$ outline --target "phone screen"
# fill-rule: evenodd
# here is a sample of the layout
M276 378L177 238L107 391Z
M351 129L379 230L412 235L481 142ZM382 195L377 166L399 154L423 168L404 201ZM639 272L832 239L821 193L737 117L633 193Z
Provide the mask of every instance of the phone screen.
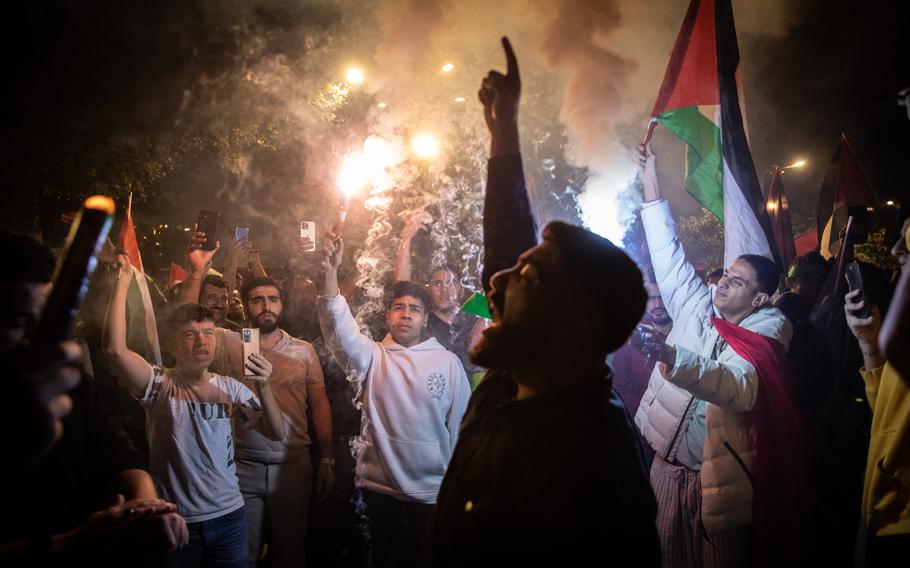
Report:
M235 241L240 241L244 239L249 239L250 227L236 227L235 230Z

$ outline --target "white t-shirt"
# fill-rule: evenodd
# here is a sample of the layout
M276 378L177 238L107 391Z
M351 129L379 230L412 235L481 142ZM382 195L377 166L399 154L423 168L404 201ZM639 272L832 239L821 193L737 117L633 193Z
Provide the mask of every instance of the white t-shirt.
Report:
M199 522L223 516L240 508L244 504L235 471L234 448L231 421L236 412L238 420L261 420L261 405L255 394L240 382L230 377L214 374L204 383L189 385L173 381L170 370L152 367L149 383L140 400L146 412L146 431L150 448L150 470L161 498L176 504L179 512L188 523Z

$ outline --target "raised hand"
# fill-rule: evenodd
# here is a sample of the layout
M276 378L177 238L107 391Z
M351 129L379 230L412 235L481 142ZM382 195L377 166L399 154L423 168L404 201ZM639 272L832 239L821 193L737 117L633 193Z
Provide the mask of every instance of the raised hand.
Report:
M656 167L656 157L650 143L637 145L638 153L637 159L638 165L638 174L643 186L643 197L645 202L657 200L661 197L657 180Z
M198 275L204 273L211 263L214 256L219 250L221 245L220 241L216 241L214 250L205 250L201 248L207 239L206 233L195 230L197 226L194 226L194 230L191 234L191 239L187 254L187 258L192 272Z
M507 64L507 71L506 75L492 69L483 80L478 95L480 100L484 107L484 118L491 133L501 133L517 127L517 115L521 89L521 83L517 59L508 38L502 37L502 45L505 53Z
M639 324L630 337L630 341L633 347L650 359L662 362L670 366L675 363L675 350L665 342L664 336L650 325Z
M432 216L425 210L421 210L410 216L406 221L402 229L401 238L404 239L411 240L421 229L428 230L428 226L433 220Z
M128 256L124 253L118 253L112 262L111 267L115 270L114 274L115 280L118 285L128 285L132 279L133 273L132 275L131 264Z
M248 241L250 240L244 238L238 241L231 242L227 252L226 264L231 263L235 266L243 266L248 260L248 258L254 249L253 245Z
M325 235L323 249L324 255L321 265L322 278L321 279L321 294L327 296L335 296L338 292L338 279L337 272L343 256L343 241L340 236L336 237L331 231Z

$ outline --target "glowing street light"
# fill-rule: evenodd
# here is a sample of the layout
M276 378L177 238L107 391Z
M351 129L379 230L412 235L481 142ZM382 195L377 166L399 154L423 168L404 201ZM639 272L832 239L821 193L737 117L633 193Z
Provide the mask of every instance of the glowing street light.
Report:
M346 75L346 79L350 84L355 85L362 83L365 79L364 72L360 69L356 67L352 67L347 70Z
M379 102L378 101L377 106L380 109L384 109L387 107L387 103L385 102Z
M455 66L453 63L447 63L443 65L441 69L442 73L449 73L454 70Z
M435 137L425 132L414 137L411 141L411 148L414 154L421 158L426 159L430 158L438 154L439 148L439 144Z
M467 100L466 99L465 97L458 96L460 97L456 97L452 100L457 103L463 103Z

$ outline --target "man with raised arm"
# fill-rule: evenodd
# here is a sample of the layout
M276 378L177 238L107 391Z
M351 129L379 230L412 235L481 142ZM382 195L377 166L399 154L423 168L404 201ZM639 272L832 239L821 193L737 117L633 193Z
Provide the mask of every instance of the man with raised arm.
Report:
M769 557L796 553L775 539L794 539L799 531L784 536L775 530L799 519L797 490L805 480L801 478L798 415L790 391L789 371L783 354L790 341L792 329L783 313L769 303L778 285L779 270L773 260L750 253L739 257L726 269L716 286L705 286L687 259L678 237L668 203L661 198L656 175L655 158L649 147L640 147L640 163L645 202L641 213L657 283L674 325L668 337L645 333L642 348L658 361L634 419L656 454L651 470L651 482L658 504L658 527L664 566L742 566L751 563L754 552ZM755 528L768 537L769 542L753 542ZM752 526L754 516L760 526Z
M520 82L517 62L509 42L502 39L509 66L507 76L492 70L482 83L479 94L492 140L484 209L484 280L494 319L470 354L476 363L491 369L472 397L456 450L441 488L431 534L431 561L434 566L579 566L620 554L626 565L657 566L659 555L654 525L655 505L646 476L641 448L625 410L611 389L611 372L605 362L607 354L622 345L642 315L646 300L641 273L629 258L607 240L581 228L554 221L546 227L539 245L523 178L517 123Z
M281 412L273 397L269 384L272 366L265 358L251 354L245 364L257 386L256 394L234 378L209 372L215 353L215 327L210 311L197 304L186 304L173 309L163 327L169 334L166 345L176 361L173 369L163 369L152 365L127 347L125 304L131 277L127 256L121 254L118 259L119 274L109 305L103 340L113 371L125 380L146 411L146 429L150 451L150 471L161 495L176 506L188 523L189 545L171 555L168 564L176 566L196 566L205 563L242 567L248 563L247 531L243 497L239 489L234 458L234 444L231 419L238 412L247 421L259 421L263 432L274 440L284 439L284 425Z
M436 338L444 347L458 356L470 377L484 370L470 362L469 349L477 342L486 322L477 316L461 311L460 307L464 290L459 282L455 269L447 264L432 267L429 274L428 286L432 304L431 310L428 316L427 335ZM412 241L419 230L424 229L433 220L426 211L420 211L407 219L402 230L392 278L394 282L412 280L411 255Z
M429 517L458 436L462 417L470 396L470 388L466 374L457 356L443 348L435 338L422 339L431 303L424 287L409 281L395 283L387 315L388 333L382 342L376 342L360 332L344 297L339 293L337 271L342 258L343 244L340 238L332 240L330 235L326 240L319 304L319 318L327 347L342 367L355 373L362 386L363 419L361 431L365 446L358 456L357 477L366 507L373 566L424 566L426 537Z

